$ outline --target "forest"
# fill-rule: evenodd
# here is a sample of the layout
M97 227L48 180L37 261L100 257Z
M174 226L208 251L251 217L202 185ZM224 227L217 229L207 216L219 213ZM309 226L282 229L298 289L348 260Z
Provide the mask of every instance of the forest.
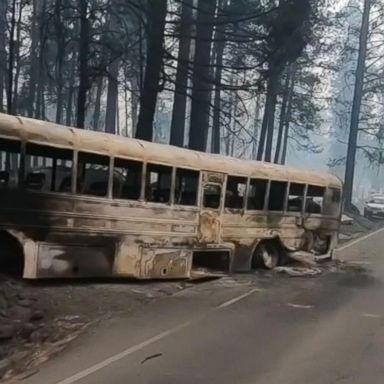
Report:
M381 190L384 186L380 181L381 169L384 162L383 148L384 130L382 119L384 104L384 0L0 0L0 112L36 118L71 126L232 156L282 164L297 164L331 170L345 180L345 208L351 207L353 200L368 192Z

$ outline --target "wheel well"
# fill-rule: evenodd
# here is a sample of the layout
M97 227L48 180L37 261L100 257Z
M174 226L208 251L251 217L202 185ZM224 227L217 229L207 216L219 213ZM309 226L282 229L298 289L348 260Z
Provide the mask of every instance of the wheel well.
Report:
M6 231L0 231L0 272L6 274L11 275L15 277L23 277L24 267L24 252L22 246L17 238Z
M268 247L273 247L279 255L280 262L284 259L285 255L285 250L283 245L279 237L276 237L268 239L263 239L257 242L253 250L251 260L251 269L259 268L260 267L260 263L258 259L256 254L257 250L261 245L265 245Z
M204 251L197 251L193 252L192 268L203 268L208 269L214 271L229 272L230 268L230 251L216 250L206 250Z

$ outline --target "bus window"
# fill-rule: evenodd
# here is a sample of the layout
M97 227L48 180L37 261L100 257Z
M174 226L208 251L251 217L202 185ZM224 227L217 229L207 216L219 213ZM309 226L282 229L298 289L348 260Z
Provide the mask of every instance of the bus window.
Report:
M305 184L291 183L289 189L288 201L287 210L289 212L302 212L303 206L305 188Z
M31 190L61 192L70 192L71 188L71 177L73 152L70 150L28 143L26 147L26 158L25 162L26 166L25 187ZM63 190L63 185L67 186Z
M170 196L172 180L172 169L171 167L153 164L147 164L146 183L146 188L145 195L146 201L153 202L168 203L170 200Z
M0 139L0 188L8 188L12 189L17 188L18 184L18 173L20 165L20 142L14 140Z
M181 205L192 206L197 206L197 201L199 182L199 172L191 170L177 168L176 172L175 195L175 204Z
M325 189L324 187L309 185L308 187L306 199L305 212L308 213L315 213L319 214L323 212Z
M238 209L242 209L244 205L245 194L246 190L247 179L243 177L229 176L228 175L227 182L225 201L225 207L228 208Z
M140 198L142 179L142 172L143 164L138 161L129 160L116 158L114 161L114 173L113 198L136 200Z
M107 196L108 191L109 169L109 157L88 153L80 152L78 155L78 173L77 192L83 194L103 197Z
M271 211L283 211L284 209L285 196L287 187L287 183L286 182L276 181L271 181L269 197L269 201L268 208Z
M204 186L204 188L203 207L207 208L218 209L220 208L221 192L221 186L214 184L208 184Z
M247 209L250 210L263 210L264 206L265 198L267 189L268 181L263 179L251 179L248 192L248 196Z

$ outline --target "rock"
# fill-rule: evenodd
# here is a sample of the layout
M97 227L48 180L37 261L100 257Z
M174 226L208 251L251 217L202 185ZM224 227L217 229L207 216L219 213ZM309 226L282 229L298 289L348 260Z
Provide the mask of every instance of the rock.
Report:
M10 356L10 360L11 360L14 365L15 363L15 365L25 361L26 359L30 357L31 353L27 351L18 351Z
M29 339L30 341L35 343L42 342L46 341L49 337L50 335L50 331L43 328L35 331L30 335Z
M276 272L285 273L289 275L289 276L298 277L314 276L318 275L322 273L322 270L318 268L313 268L293 267L289 267L279 266L281 267L276 267L275 270Z
M25 339L29 339L31 335L37 328L35 324L31 323L26 323L22 325L20 332L21 337L22 337Z
M20 306L25 307L30 307L34 304L33 303L30 299L19 299L17 304Z
M37 301L37 298L30 293L26 292L19 292L18 296L19 300L24 300L24 299L32 301Z
M4 377L7 372L11 369L13 363L11 358L0 359L0 379Z
M5 311L7 309L8 305L7 306L7 301L3 295L1 293L0 296L0 311Z
M30 317L30 321L38 321L44 318L44 314L43 311L38 310L34 310L36 311L33 311Z
M33 313L33 311L31 308L19 306L20 305L15 305L9 309L8 314L9 317L15 320L19 320L24 322L28 322L31 318Z
M69 315L65 316L57 318L58 321L71 322L80 320L82 318L78 315Z
M4 340L13 338L15 336L16 332L16 331L15 327L9 324L0 324L0 340Z

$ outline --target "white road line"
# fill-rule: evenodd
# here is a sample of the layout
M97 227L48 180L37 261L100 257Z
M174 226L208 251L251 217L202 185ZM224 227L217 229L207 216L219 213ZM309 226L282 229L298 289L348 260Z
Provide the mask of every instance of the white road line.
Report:
M171 335L190 325L195 322L200 320L204 315L189 321L181 324L163 332L129 348L106 359L65 379L55 383L56 384L73 384L86 377L134 353ZM208 312L212 312L227 307L247 297L261 289L255 288L216 307Z
M336 248L336 252L338 252L348 248L362 241L366 240L371 237L375 235L384 231L384 228L381 228L368 234L364 236L350 242L338 248Z
M370 265L374 264L370 261L360 261L352 260L347 262L351 265L351 264L354 265L352 264L359 265Z
M224 308L234 304L235 303L240 301L256 292L260 292L262 290L258 288L255 288L248 292L232 299L223 303L216 307L218 309Z
M186 327L191 324L191 322L187 322L168 330L163 332L140 343L133 346L98 363L71 376L63 380L56 383L57 384L72 384L108 366L113 363L122 359L127 356L132 354L162 339Z
M363 313L362 316L365 317L370 318L381 319L382 317L381 315L372 313Z
M290 307L298 309L312 309L313 307L313 305L305 305L290 303L286 304Z

